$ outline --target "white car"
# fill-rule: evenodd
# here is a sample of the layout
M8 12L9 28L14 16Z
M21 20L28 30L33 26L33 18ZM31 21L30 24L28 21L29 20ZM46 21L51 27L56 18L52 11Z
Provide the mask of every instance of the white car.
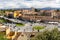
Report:
M58 24L58 22L49 22L47 23L53 23L51 24L56 23Z

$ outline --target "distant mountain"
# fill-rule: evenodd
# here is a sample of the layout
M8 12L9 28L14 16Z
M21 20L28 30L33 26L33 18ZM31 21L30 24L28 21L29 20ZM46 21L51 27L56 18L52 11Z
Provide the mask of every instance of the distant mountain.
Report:
M56 8L46 7L44 8L37 8L35 9L44 10L55 10L59 9L60 11L60 8ZM22 9L27 10L31 10L33 8L14 8L10 9L0 9L1 10L21 10Z
M59 9L60 11L60 8L56 8L47 7L43 8L40 8L40 10L55 10Z
M13 9L9 8L11 9L0 9L1 10L21 10L22 9L27 10L31 10L31 8L11 8Z

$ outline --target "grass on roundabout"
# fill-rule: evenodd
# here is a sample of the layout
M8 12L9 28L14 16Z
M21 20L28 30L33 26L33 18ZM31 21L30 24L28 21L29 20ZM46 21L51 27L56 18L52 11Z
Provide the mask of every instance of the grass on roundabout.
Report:
M42 26L34 26L33 29L38 30L44 29L46 27Z
M20 27L25 25L22 23L16 23L16 26Z

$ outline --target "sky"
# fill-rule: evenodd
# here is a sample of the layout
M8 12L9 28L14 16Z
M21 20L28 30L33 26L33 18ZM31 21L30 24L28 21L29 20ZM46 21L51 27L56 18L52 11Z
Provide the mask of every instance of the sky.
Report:
M50 7L53 8L60 8L60 0L0 0L0 9L4 9L17 8L31 8L29 7L40 8Z

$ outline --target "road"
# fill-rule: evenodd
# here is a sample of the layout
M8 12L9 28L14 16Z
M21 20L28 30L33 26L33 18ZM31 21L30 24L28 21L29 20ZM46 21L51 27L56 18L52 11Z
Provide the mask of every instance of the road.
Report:
M0 17L5 19L8 20L13 21L11 22L21 23L25 24L27 22L25 21L24 21L16 19L9 18L2 16L0 16Z
M58 26L58 25L51 24L39 23L34 23L26 22L16 19L12 19L1 16L0 17L1 17L14 22L20 23L24 23L26 25L22 27L16 27L16 24L10 23L12 24L8 23L3 25L7 25L10 29L11 28L12 31L24 32L37 32L37 30L35 30L33 31L33 27L37 25L41 26L45 26L47 27L43 30L39 30L41 31L45 31L44 30L50 29L50 30Z
M47 29L51 30L56 27L57 27L57 25L49 24L44 24L42 23L38 24L40 23L36 23L30 24L32 23L26 23L25 26L21 27L17 27L15 24L11 24L7 23L9 24L4 24L7 25L12 29L10 30L21 32L39 32L37 30L33 30L33 27L37 25L41 26L45 26L47 27L43 30L41 30L39 31L49 30Z

